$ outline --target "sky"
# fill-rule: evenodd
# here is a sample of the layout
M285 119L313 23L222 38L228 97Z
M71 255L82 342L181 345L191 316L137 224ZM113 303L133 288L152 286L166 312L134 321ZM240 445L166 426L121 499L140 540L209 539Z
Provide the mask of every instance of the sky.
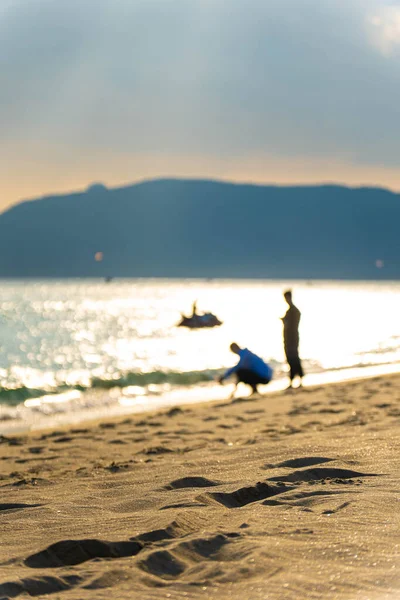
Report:
M113 187L155 177L199 177L261 183L311 183L330 182L384 186L400 191L400 1L377 0L0 0L0 210L17 201L57 192L82 189L97 181Z

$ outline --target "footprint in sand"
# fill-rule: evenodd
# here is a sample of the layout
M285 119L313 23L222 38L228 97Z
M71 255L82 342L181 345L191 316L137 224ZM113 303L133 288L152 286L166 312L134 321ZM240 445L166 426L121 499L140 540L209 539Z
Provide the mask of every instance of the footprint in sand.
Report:
M184 412L181 408L177 407L173 407L175 408L172 408L164 414L168 417L173 417Z
M172 453L175 451L171 449L163 446L157 446L155 447L151 447L138 452L138 454L153 455L160 455L168 453Z
M90 430L86 428L74 428L76 429L71 429L70 432L72 434L85 434L89 433Z
M345 491L323 490L324 491L315 490L311 492L305 491L298 491L290 492L284 496L281 500L267 500L263 502L264 505L275 506L282 506L297 507L312 513L310 506L311 507L317 506L324 503L332 497L346 493ZM326 515L330 511L325 511Z
M121 581L127 582L134 578L134 575L129 574L126 570L111 570L94 579L89 583L85 585L81 585L83 589L92 590L102 590L106 588L110 588L121 583Z
M258 482L256 485L247 487L240 488L232 492L210 492L197 497L196 499L208 503L218 503L230 509L242 507L248 504L256 502L285 492L292 488L283 483L277 485Z
M0 444L6 444L10 446L19 446L23 445L24 441L20 438L14 437L7 437L3 435L0 435Z
M101 423L99 426L100 429L113 429L117 426L116 425L115 423L107 422L105 423Z
M236 546L236 540L242 536L236 532L232 534L223 534L221 533L192 539L178 543L170 550L156 550L150 553L142 560L137 561L139 568L146 572L163 580L175 580L181 577L195 565L198 565L197 569L204 568L207 561L219 562L220 564L226 561L229 565L234 561L240 562L244 556L249 554L249 548L241 546Z
M2 599L14 598L20 595L42 597L59 592L70 590L81 584L83 580L81 577L74 575L69 575L61 577L49 576L44 576L36 578L27 578L19 581L0 584L0 595Z
M187 565L169 552L164 550L153 551L145 560L139 562L139 567L144 571L160 578L170 580L175 579L185 572Z
M94 539L85 539L81 540L64 540L51 545L44 550L28 557L24 562L25 566L36 569L53 568L78 565L96 558L118 558L134 556L143 549L143 544L136 541L106 542Z
M129 462L121 463L117 463L113 461L110 465L104 467L104 469L112 473L118 473L123 472L128 470L132 470L133 464L136 464L136 461L132 460L127 461Z
M64 432L62 431L56 430L49 433L45 434L44 434L38 439L43 440L44 440L52 438L57 437L64 435Z
M23 478L15 482L8 484L7 485L2 487L14 487L31 486L50 485L54 484L52 482L46 479L42 478L33 478L29 479Z
M193 508L205 507L208 506L206 503L196 502L180 502L182 503L178 503L162 506L164 507L160 507L160 511L172 509Z
M260 420L256 417L249 417L247 418L239 415L235 417L236 420L242 423L247 423L259 421Z
M190 476L175 480L171 482L162 489L167 490L172 490L188 488L194 488L211 487L221 485L221 482L213 481L203 477Z
M185 435L191 435L195 434L192 430L188 429L185 427L183 427L183 428L175 430L174 429L172 433L177 434L182 436Z
M141 420L134 424L135 427L148 427L149 423L147 420Z
M335 460L335 459L324 457L301 457L288 460L280 463L272 464L266 464L261 468L266 469L272 469L284 467L291 468L300 468L328 462Z
M45 449L45 447L43 446L34 446L36 447L32 447L28 448L28 451L32 454L41 454Z
M400 409L394 408L387 412L387 415L391 417L399 417L400 415Z
M7 511L24 510L22 509L34 508L42 506L42 504L33 504L11 503L3 503L1 504L0 505L0 512Z
M349 502L345 502L343 503L334 509L330 509L323 511L323 515L331 516L331 515L335 514L340 511L347 507L352 503Z
M186 535L191 530L186 526L182 526L176 520L164 529L153 530L131 538L129 540L116 542L103 541L96 539L68 540L63 540L52 544L43 550L27 557L24 562L25 566L34 569L43 569L65 567L78 565L94 559L116 559L135 556L151 543L171 539L175 539Z
M231 533L214 532L199 536L195 531L204 526L205 521L196 516L186 514L182 522L174 521L163 529L157 529L140 534L125 541L111 542L96 539L64 540L50 545L41 551L27 557L24 562L25 566L32 569L53 569L76 566L93 560L106 562L107 568L101 575L93 574L87 568L82 576L74 575L59 577L52 574L26 578L18 581L0 584L0 593L9 599L21 595L39 596L69 590L78 585L84 589L98 589L115 585L121 578L128 579L134 577L124 571L109 569L109 560L132 557L136 558L135 566L143 573L151 575L153 579L147 583L154 588L154 578L158 578L163 586L165 581L173 581L190 574L194 567L197 572L204 571L204 577L208 577L209 565L218 564L223 577L226 572L222 564L231 565L236 571L236 566L254 550L254 543L246 541L245 535L236 531ZM158 544L163 541L163 548Z
M285 482L297 483L306 482L322 482L328 480L332 480L335 482L340 482L367 477L379 476L376 474L368 473L368 474L350 470L337 468L315 468L313 469L307 469L300 471L295 471L288 475L284 476L278 476L269 478L268 481Z
M300 407L296 407L287 412L288 415L291 416L296 416L309 413L310 411L311 413L311 408L307 406L298 406Z

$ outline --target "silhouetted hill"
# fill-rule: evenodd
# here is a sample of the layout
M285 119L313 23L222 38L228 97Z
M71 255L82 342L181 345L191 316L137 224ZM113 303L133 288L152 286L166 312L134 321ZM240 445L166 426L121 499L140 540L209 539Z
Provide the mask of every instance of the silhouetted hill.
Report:
M97 183L84 192L44 198L19 204L0 215L0 277L93 277L109 275L116 277L229 277L374 279L381 277L398 279L400 275L400 196L383 189L362 188L356 189L333 185L288 187L243 185L201 180L156 180L116 189L108 189ZM105 253L103 263L96 262L93 255L98 251ZM384 269L376 269L375 262L378 258L385 261Z

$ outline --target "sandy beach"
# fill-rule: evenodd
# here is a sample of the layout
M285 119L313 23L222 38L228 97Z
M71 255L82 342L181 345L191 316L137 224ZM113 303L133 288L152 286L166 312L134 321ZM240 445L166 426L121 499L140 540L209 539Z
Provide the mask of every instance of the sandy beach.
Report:
M399 402L400 374L305 389L297 392L176 408L54 431L45 431L19 436L1 436L0 515L0 598L43 597L70 599L103 598L164 598L317 599L380 600L400 597L400 483Z

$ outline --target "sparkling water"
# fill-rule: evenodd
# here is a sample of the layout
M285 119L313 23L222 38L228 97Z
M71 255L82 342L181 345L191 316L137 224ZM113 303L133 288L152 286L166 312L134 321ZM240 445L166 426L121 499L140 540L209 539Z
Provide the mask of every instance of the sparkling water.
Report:
M294 301L302 313L300 329L300 351L307 374L324 373L354 367L391 364L400 361L400 324L397 313L400 302L400 284L396 282L275 282L256 280L114 280L108 283L102 280L53 280L49 281L3 281L0 291L0 418L4 421L21 418L33 419L40 414L66 414L101 407L111 413L117 407L139 404L144 409L154 395L166 401L173 393L183 399L202 393L210 395L211 382L222 370L235 362L236 357L228 351L232 340L252 350L270 362L278 379L285 375L286 369L282 341L282 317L287 308L281 292L292 287ZM192 330L176 327L182 313L189 313L195 299L200 313L211 311L223 321L223 325L213 329ZM213 395L219 394L212 383Z

